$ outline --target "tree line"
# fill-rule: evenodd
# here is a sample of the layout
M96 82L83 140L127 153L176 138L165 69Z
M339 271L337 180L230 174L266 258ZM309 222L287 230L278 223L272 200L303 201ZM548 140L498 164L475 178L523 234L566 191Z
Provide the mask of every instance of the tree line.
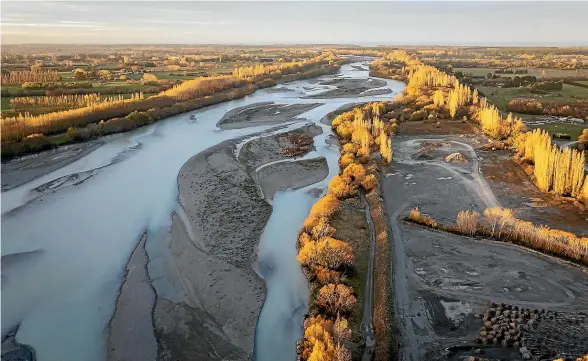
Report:
M482 215L474 211L460 211L456 218L456 224L450 225L441 224L430 217L423 215L418 208L412 209L409 214L407 220L433 228L469 236L481 236L491 238L499 241L513 243L536 250L540 252L552 255L588 266L588 237L580 237L570 232L550 228L544 225L536 225L531 222L518 219L513 209L495 207L485 209Z
M13 71L3 72L1 76L1 85L19 85L28 82L34 82L38 83L47 82L53 82L60 81L61 77L57 71L50 71L35 70L33 71Z
M127 131L154 121L209 105L247 95L256 89L276 85L278 81L289 81L337 72L343 59L333 58L331 54L325 54L310 60L298 69L305 70L294 74L280 75L270 74L266 77L248 81L231 76L201 77L185 82L180 85L156 95L141 99L130 99L93 105L80 108L33 116L2 117L1 121L2 135L2 157L10 157L18 154L46 149L51 144L43 137L48 135L66 133L76 137L71 141L80 141L114 132ZM81 129L89 125L99 123L86 131Z
M86 107L90 107L105 103L112 103L124 101L125 96L119 94L111 96L103 96L99 93L92 93L85 95L80 95L76 94L70 95L45 96L33 97L18 97L10 98L10 106L13 111L24 113L24 119L31 116L26 112L47 113L72 109ZM143 93L139 92L127 97L131 100L144 99Z
M304 361L351 361L352 357L351 349L352 333L347 319L357 306L355 291L342 276L354 267L354 250L347 242L334 238L336 230L332 225L332 219L337 213L341 201L351 197L357 197L360 191L370 192L378 182L375 174L368 172L364 165L372 160L374 155L378 153L384 162L391 162L392 158L391 135L392 129L388 123L380 120L386 109L385 103L371 103L339 115L332 122L332 128L338 136L342 151L339 159L340 173L330 181L327 194L314 204L299 233L297 245L298 253L297 257L309 282L311 294L309 309L309 313L304 322L304 337L297 344L298 359ZM379 359L385 359L385 355L380 355Z

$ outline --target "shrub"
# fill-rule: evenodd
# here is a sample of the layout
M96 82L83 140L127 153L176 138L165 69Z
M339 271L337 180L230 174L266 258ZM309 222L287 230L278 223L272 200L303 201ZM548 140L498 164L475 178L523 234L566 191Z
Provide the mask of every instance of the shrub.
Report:
M422 109L415 112L410 115L408 120L411 121L420 121L426 119L427 115L427 111Z
M373 174L368 174L361 183L361 186L366 190L364 191L369 191L373 189L377 183L377 177Z
M460 232L471 236L475 235L478 228L478 224L480 213L473 211L460 211L457 216L457 227Z
M408 219L416 223L422 224L435 228L439 227L438 226L437 222L432 219L432 218L428 216L422 215L418 207L412 208L409 214Z
M317 265L329 268L334 270L344 266L348 267L352 265L354 260L353 249L346 243L330 237L326 237L318 242L308 242L300 250L297 257L300 264L309 267Z
M325 310L327 314L333 317L351 312L356 303L356 299L352 292L351 287L341 284L329 284L322 287L319 291L316 300L317 305Z
M337 211L339 207L339 200L333 195L328 193L319 200L319 201L314 204L311 209L310 214L315 215L321 217L329 217L333 215Z
M342 176L335 176L330 182L328 188L329 193L340 199L345 198L352 196L356 194L356 189L353 185L350 178Z
M489 208L484 211L484 219L485 223L489 229L490 235L500 237L503 231L509 226L513 224L514 220L514 213L512 209L496 207L492 208Z
M339 161L339 165L340 169L344 169L351 164L355 162L355 158L353 154L349 153L343 153L340 158Z
M497 207L485 209L482 221L478 222L479 215L475 212L462 211L457 214L457 227L445 226L439 226L443 229L468 235L482 234L504 242L511 242L546 253L551 254L583 264L588 266L588 237L579 237L572 233L547 227L543 225L536 225L530 222L517 219L511 209ZM413 218L418 218L419 214L414 214Z
M331 283L335 284L340 283L341 277L341 273L327 268L322 266L316 266L314 270L318 284L325 285Z
M349 178L350 179L352 183L356 185L361 183L364 179L366 174L365 175L365 170L363 166L359 164L351 164L344 169L343 173L343 177Z
M328 219L324 217L319 217L318 221L313 227L311 231L311 235L313 239L317 240L321 239L325 237L332 236L335 232L336 231L334 227L330 226Z

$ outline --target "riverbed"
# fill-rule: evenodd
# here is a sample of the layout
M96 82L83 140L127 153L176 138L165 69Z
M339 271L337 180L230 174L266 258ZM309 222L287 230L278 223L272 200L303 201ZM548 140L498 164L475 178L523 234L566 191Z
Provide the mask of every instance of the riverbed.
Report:
M338 150L331 138L331 129L320 121L327 114L348 103L390 99L402 90L404 83L386 80L386 85L377 89L391 89L390 94L333 97L333 84L343 78L368 79L368 71L356 69L363 63L343 65L338 74L309 81L298 81L259 91L244 98L216 105L167 119L135 131L103 138L97 148L66 165L18 186L2 193L2 339L16 329L15 341L33 349L38 360L102 360L113 357L109 338L110 328L121 323L113 315L116 309L125 309L118 296L127 289L125 280L138 279L144 286L140 292L150 291L169 304L159 303L164 313L172 305L197 306L190 302L198 298L209 323L216 325L218 321L205 305L215 301L205 298L199 288L191 289L194 298L187 297L175 275L192 270L184 267L191 259L179 259L182 249L173 249L175 224L183 224L186 242L203 236L189 224L199 221L197 216L187 216L190 205L179 198L179 171L195 156L227 141L235 159L239 159L239 152L249 141L313 124L322 128L322 133L314 136L314 149L295 161L323 158L328 168L327 175L317 182L284 190L277 187L273 196L266 200L261 191L253 204L268 204L269 216L256 245L242 248L252 256L238 263L242 270L250 268L254 271L245 276L255 283L254 277L262 277L259 286L265 296L257 324L237 319L240 312L235 312L215 334L224 333L228 340L227 353L249 356L255 341L255 360L295 360L295 341L301 336L301 325L308 298L306 283L296 259L295 245L297 232L312 203L325 191L329 180L338 172ZM255 122L223 130L216 125L226 114L237 109L264 102L292 105L308 104L307 111L279 121ZM149 357L167 359L152 342L162 335L153 319L155 338L148 332L136 341L136 346L146 350L129 359ZM137 325L152 317L155 302L146 297L130 305L144 310ZM145 274L132 275L134 259L147 261ZM279 159L256 166L255 172L264 173L263 168L294 159ZM242 313L251 312L235 300L232 307ZM128 317L125 329L132 331L135 319ZM214 256L231 263L231 253ZM242 338L239 331L247 327L251 338ZM204 238L205 245L214 245L216 238ZM329 98L321 99L321 92L330 92ZM250 316L247 320L256 320L258 315Z

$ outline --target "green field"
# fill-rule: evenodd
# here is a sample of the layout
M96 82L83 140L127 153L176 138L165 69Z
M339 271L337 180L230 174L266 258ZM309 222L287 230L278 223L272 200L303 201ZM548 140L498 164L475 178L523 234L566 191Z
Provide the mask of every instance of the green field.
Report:
M156 76L158 79L163 80L183 80L181 81L194 79L197 76L189 75L169 75L172 74L182 74L185 72L181 71L176 71L178 72L153 72L152 74Z
M526 68L512 68L513 70L520 69L527 69L529 73L525 74L496 74L505 77L509 77L530 75L535 76L539 79L542 77L565 77L584 76L588 76L588 69L567 70L557 69ZM460 71L465 74L470 74L476 76L485 76L489 73L495 74L494 72L499 68L454 68L454 72L456 71Z
M0 109L3 110L11 109L10 108L10 97L2 97L1 100L1 105Z
M533 129L542 129L546 130L549 134L562 133L571 135L571 140L577 140L582 132L586 127L579 125L572 124L566 123L550 123L548 124L532 125L528 126Z
M564 84L562 91L554 91L546 95L532 93L526 88L503 88L484 86L477 86L478 90L484 93L488 100L499 108L505 110L508 102L513 99L518 98L535 98L539 100L551 100L556 101L567 100L577 98L588 98L588 88Z

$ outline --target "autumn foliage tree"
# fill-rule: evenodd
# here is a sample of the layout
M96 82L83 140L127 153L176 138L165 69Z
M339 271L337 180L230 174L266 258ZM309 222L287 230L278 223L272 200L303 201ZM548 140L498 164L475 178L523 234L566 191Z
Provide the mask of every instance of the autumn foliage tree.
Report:
M43 71L40 69L36 69L32 71L10 71L2 74L1 79L1 85L15 85L22 84L28 82L34 82L38 83L49 82L55 82L61 80L61 77L57 71Z

